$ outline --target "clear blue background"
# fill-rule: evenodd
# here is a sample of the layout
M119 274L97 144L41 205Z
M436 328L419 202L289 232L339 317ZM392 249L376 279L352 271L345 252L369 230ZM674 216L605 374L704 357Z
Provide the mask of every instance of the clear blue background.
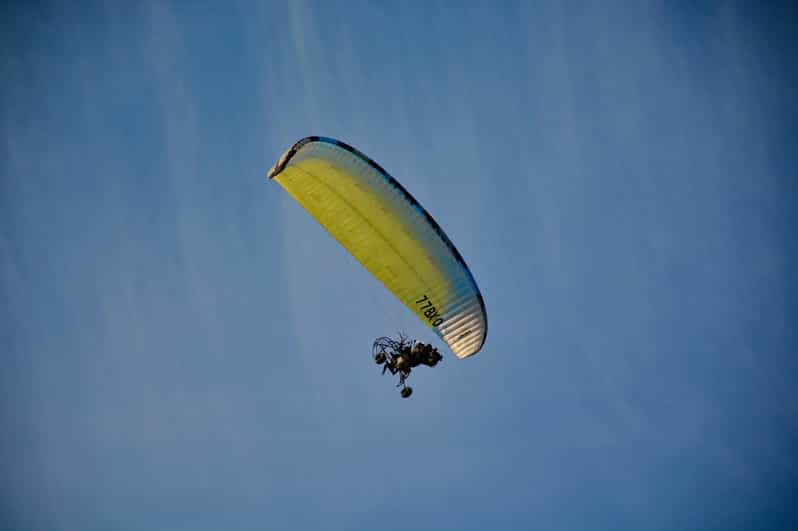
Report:
M295 1L282 3L8 3L1 10L0 192L0 526L10 530L189 530L786 529L798 527L798 237L798 123L795 7L727 2L464 3ZM405 401L369 358L372 339L401 330L430 341L433 337L264 174L291 143L311 133L339 138L366 152L400 180L443 226L468 262L485 296L491 326L486 346L476 357L413 373L413 398Z

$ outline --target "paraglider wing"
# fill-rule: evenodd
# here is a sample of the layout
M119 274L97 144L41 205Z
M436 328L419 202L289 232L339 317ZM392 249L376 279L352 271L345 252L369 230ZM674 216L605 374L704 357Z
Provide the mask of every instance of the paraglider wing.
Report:
M294 144L268 172L268 178L277 181L285 190L370 272L444 341L458 358L465 358L478 352L484 344L487 332L487 318L483 298L472 275L460 254L440 227L420 204L392 177L375 162L349 145L334 139L322 137L307 137Z

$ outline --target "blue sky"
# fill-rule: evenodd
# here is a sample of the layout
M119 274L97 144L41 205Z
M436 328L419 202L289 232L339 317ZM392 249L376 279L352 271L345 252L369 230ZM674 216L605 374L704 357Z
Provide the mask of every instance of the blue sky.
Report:
M3 367L0 371L0 528L17 530L416 529L778 529L798 526L795 495L798 478L798 280L796 118L795 9L772 3L768 9L728 3L576 3L298 2L277 3L8 4L1 17L0 328ZM290 144L311 133L342 139L379 161L430 211L462 252L484 294L490 323L487 345L476 357L413 373L413 398L405 401L369 358L372 339L401 330L429 341L434 338L264 174Z

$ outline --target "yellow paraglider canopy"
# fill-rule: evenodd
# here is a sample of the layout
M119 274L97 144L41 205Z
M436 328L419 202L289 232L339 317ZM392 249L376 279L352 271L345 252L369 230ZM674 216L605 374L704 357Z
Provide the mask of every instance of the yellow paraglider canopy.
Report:
M459 359L478 353L484 343L487 332L487 318L483 298L472 275L460 254L443 231L427 212L398 182L367 156L338 140L322 137L307 137L294 144L268 172L268 178L276 181L347 250L392 293L442 338Z

